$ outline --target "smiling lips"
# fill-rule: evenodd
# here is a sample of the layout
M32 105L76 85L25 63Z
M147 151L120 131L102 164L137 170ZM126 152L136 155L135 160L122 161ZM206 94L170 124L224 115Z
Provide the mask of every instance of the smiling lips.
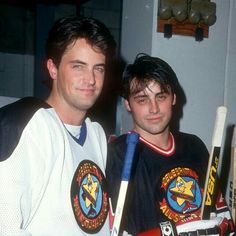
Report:
M159 116L159 117L149 119L151 118L148 118L147 121L151 124L156 124L160 122L161 121L161 117Z
M147 118L147 120L152 122L153 120L153 122L156 121L160 121L161 120L161 116L154 116L156 117L151 117Z
M77 90L81 91L81 92L89 94L93 94L95 92L95 88L77 88Z

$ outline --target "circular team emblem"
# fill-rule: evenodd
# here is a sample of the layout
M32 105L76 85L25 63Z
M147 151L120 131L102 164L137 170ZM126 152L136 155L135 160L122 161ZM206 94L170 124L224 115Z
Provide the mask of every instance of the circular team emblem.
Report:
M83 160L79 165L74 175L71 187L71 199L73 211L78 224L82 230L88 233L95 233L99 232L106 220L108 212L108 196L106 187L105 178L100 168L93 162L88 160Z
M179 176L174 179L171 182L168 187L167 196L168 201L171 207L176 211L183 214L190 213L199 209L201 202L201 192L198 184L195 179L190 176Z
M168 171L162 179L162 187L165 192L165 196L161 202L160 201L160 206L163 213L165 215L170 219L177 222L186 216L191 214L199 212L202 200L202 191L199 185L198 180L198 176L194 170L187 168L182 167L178 167Z

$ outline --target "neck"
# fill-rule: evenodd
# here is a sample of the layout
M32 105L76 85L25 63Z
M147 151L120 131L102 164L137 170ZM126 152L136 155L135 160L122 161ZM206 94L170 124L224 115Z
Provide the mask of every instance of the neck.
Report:
M77 125L81 125L85 118L86 114L86 112L85 111L81 111L75 108L74 109L66 103L64 101L60 101L57 99L52 99L54 98L50 96L47 100L46 102L52 107L53 107L56 112L64 124L74 125L79 126Z

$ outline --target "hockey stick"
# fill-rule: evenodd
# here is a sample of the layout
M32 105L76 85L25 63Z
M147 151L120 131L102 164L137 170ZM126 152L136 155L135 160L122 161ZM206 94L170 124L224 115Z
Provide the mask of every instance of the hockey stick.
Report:
M201 210L201 219L209 219L212 208L215 204L216 186L217 173L217 169L219 164L219 160L221 147L222 139L223 139L224 127L226 118L227 108L223 106L221 106L217 108L215 124L213 133L212 142L212 147L211 152L209 158L207 171L206 176L204 189Z
M136 144L137 144L139 139L139 135L137 133L131 132L132 133L128 133L126 141L127 145L127 147L125 156L125 160L122 172L121 181L117 203L115 214L115 216L112 229L111 236L117 236L119 232L120 224L122 216L126 195L127 190L130 177L130 174L134 155Z
M235 225L236 221L236 159L235 161L236 155L236 126L234 126L233 135L231 146L231 160L230 177L230 186L229 201L229 205L231 212L232 218L234 222Z

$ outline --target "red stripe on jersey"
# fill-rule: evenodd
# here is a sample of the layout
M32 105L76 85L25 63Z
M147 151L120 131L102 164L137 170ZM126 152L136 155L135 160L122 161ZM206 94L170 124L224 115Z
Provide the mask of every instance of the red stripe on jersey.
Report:
M170 145L171 146L167 149L163 149L149 142L142 137L140 135L140 141L141 141L151 148L152 149L157 152L163 155L167 156L171 156L175 151L175 143L173 135L170 133L169 139Z

